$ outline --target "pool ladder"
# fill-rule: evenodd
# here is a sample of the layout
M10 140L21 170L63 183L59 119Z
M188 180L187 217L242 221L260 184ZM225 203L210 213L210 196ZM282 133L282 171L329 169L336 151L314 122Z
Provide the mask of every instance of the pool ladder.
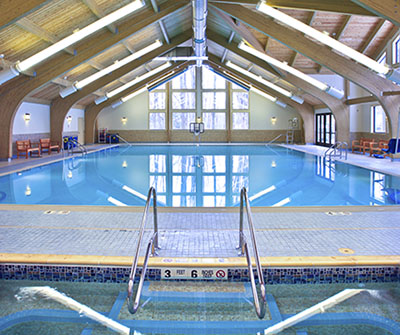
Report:
M240 205L240 215L239 238L239 255L241 256L245 255L247 263L248 271L251 284L255 310L257 315L260 319L264 318L266 310L266 293L264 277L257 246L255 235L254 227L252 219L251 210L246 188L241 188ZM244 208L246 209L247 219L249 226L249 231L252 243L257 272L258 281L260 288L261 300L259 296L253 270L251 257L250 255L247 241L243 232Z
M337 158L342 159L342 157L346 160L347 160L348 146L347 142L337 142L333 144L325 151L324 156L325 159L332 160L332 158Z
M139 237L136 250L135 257L131 269L128 285L128 291L127 302L129 313L134 314L138 310L145 277L147 269L148 262L150 255L155 255L156 251L158 248L158 233L157 210L156 192L154 187L150 187L148 194L142 219L139 233ZM154 228L154 232L148 243L138 287L136 291L135 299L133 299L133 293L134 282L138 264L139 253L147 219L147 215L149 211L151 198L153 198L153 212Z
M156 192L153 186L149 190L141 223L136 251L129 278L127 302L129 312L132 314L136 313L140 305L140 299L147 270L149 257L156 254L156 249L159 249L158 242L158 232L157 209ZM240 215L239 238L239 255L245 255L250 279L255 309L258 317L261 319L265 316L266 308L266 291L264 278L256 242L254 227L248 198L246 188L242 188L240 200ZM151 198L153 198L153 210L154 230L153 234L148 243L138 287L134 298L134 283L137 270L140 249L144 233L148 213L150 206ZM252 260L250 255L247 241L243 231L244 211L244 207L246 210L247 218L253 249L257 272L258 281L260 286L261 299L260 300L252 265Z

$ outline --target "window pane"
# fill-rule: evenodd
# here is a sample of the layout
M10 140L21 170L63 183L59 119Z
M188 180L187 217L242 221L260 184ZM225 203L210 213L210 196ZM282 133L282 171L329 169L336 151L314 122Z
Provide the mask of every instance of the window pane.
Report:
M373 108L373 112L374 128L374 132L386 132L386 115L382 107L380 106L374 106Z
M149 116L149 129L156 130L161 130L165 129L165 113L150 113Z
M149 107L151 110L158 109L165 109L166 93L164 92L150 92L149 95Z
M166 176L156 175L150 175L150 186L156 187L155 188L158 193L159 192L166 192Z
M184 129L188 130L189 129L189 125L191 122L195 122L195 113L173 113L172 116L172 128L175 129Z
M203 192L207 192L211 193L215 192L214 176L203 176Z
M193 163L193 156L183 156L173 155L172 158L172 169L173 173L186 173L195 172L195 166L191 163Z
M152 173L165 173L166 171L166 156L164 155L150 155L149 158L149 171Z
M248 173L249 171L249 156L247 155L240 155L242 156L237 155L233 155L232 158L232 172L235 173Z
M243 187L247 188L248 190L249 181L247 176L235 175L237 176L232 176L232 192L237 193L239 193Z
M174 195L172 198L172 203L173 207L192 207L196 206L196 197L194 196L178 196Z
M249 107L249 97L248 92L232 92L232 108L235 109L248 109Z
M226 107L226 93L224 92L203 92L202 95L203 109L225 109Z
M226 127L226 117L225 113L203 113L203 120L205 129L225 129Z
M204 159L203 172L208 173L225 173L226 169L226 157L224 156L216 156L207 155L203 156Z
M172 79L172 88L175 89L195 89L195 78L196 74L195 67L191 67L191 68L182 74Z
M210 70L206 67L202 66L202 87L205 89L224 89L226 86L226 80L222 77Z
M181 193L196 192L196 181L195 176L194 176L188 175L190 176L173 176L173 186L172 184L173 193Z
M232 121L232 129L249 129L249 113L245 112L247 113L233 113L232 116L233 116Z
M220 207L225 206L225 196L203 196L203 206L206 207Z
M195 92L173 92L172 95L172 108L175 109L195 109L196 105L196 99Z

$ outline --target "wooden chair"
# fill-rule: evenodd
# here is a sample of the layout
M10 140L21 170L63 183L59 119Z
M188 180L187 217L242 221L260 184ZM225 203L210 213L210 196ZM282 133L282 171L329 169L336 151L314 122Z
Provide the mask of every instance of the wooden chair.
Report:
M354 151L357 151L362 153L365 154L365 152L370 150L371 143L375 143L374 140L366 138L362 138L359 140L353 140L352 143L352 153L354 153Z
M370 143L370 156L374 155L372 154L376 154L380 155L384 154L384 151L381 149L388 149L388 145L389 141L385 140L379 140L379 142L378 143L372 142L374 143ZM375 145L378 144L378 146Z
M57 150L57 153L61 152L60 151L60 147L59 142L50 142L52 141L48 138L44 138L46 139L40 139L40 148L43 153L43 150L47 150L49 155L50 155L52 150Z
M29 156L29 154L37 154L40 158L41 154L41 151L40 146L36 147L32 147L30 140L22 140L20 141L16 141L17 151L17 158L19 158L19 156L25 156L27 160Z

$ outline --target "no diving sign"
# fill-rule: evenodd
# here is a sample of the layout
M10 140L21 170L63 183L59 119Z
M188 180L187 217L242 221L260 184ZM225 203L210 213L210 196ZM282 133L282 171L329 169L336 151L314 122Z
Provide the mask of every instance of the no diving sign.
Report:
M207 279L222 280L227 280L227 269L217 268L162 268L161 275L163 279L198 279L203 280Z

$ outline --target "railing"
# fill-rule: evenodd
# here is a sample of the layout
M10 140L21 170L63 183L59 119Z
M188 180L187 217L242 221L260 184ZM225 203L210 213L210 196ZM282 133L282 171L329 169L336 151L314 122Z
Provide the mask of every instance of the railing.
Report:
M282 136L284 135L282 134L280 134L273 139L265 144L266 146L273 143L274 142Z
M336 143L332 145L326 150L324 154L324 158L328 158L330 160L333 158L337 158L342 159L343 156L346 161L347 159L348 150L348 146L347 142L336 142Z
M67 146L67 151L68 155L72 154L74 153L73 149L75 144L78 149L79 149L82 154L82 155L87 154L87 150L85 146L78 142L77 140L73 139L69 139Z
M117 134L114 135L116 136L121 140L130 146L132 146L132 144L126 141L124 138ZM110 140L111 142L111 138L110 136Z
M266 293L265 284L255 236L254 228L252 218L251 211L246 189L242 188L241 192L240 203L240 216L239 239L239 244L238 249L240 249L240 255L246 255L246 257L253 296L255 309L258 317L261 319L265 316L266 308ZM257 269L257 274L260 287L261 297L261 304L260 302L258 294L255 280L252 265L252 261L249 253L248 246L243 231L243 221L244 203L245 205L250 235L252 242L255 261Z
M156 192L153 186L149 190L145 207L140 228L139 237L137 245L135 257L132 265L130 274L129 278L127 303L129 312L133 314L138 310L141 294L146 273L147 269L148 260L150 256L150 249L153 256L155 253L155 249L158 249L158 232L157 213ZM149 242L148 243L144 261L140 278L134 301L133 300L133 293L134 282L138 264L139 254L140 249L145 227L148 211L149 211L150 203L152 196L153 198L153 206L154 228L154 232Z

